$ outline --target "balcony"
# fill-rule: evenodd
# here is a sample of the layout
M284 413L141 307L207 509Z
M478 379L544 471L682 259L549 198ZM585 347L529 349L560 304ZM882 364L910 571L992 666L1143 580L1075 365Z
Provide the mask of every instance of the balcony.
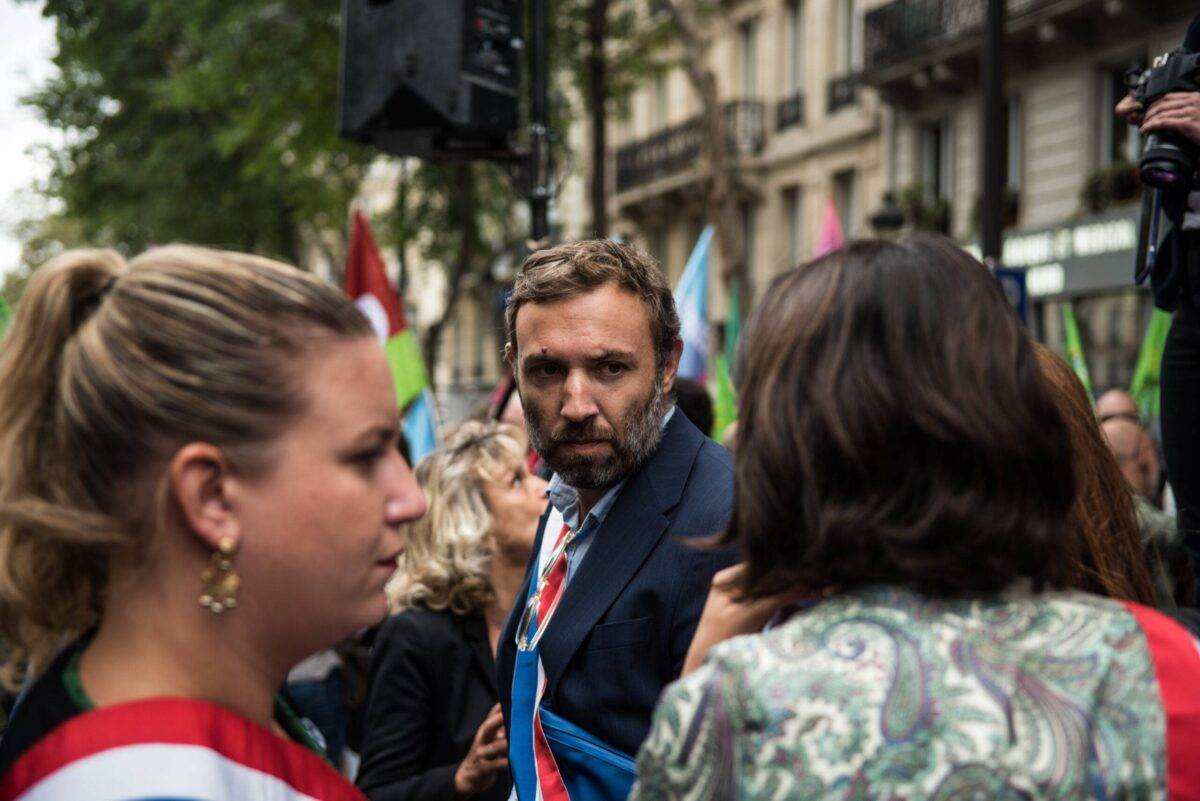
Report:
M985 0L897 0L865 14L865 60L867 72L894 65L921 53L936 49L941 43L980 31L983 25L986 5ZM1047 0L1006 0L1006 18L1011 19L1030 10L1036 5L1045 5Z
M703 124L701 115L697 115L680 124L663 130L647 138L622 147L617 152L617 191L621 192L683 172L694 165L701 153L703 142ZM738 100L724 104L723 109L728 152L735 156L758 153L763 146L765 109L762 101Z
M801 93L797 93L778 101L776 108L776 130L781 131L805 124L805 96Z
M879 89L888 102L910 105L930 102L930 90L942 90L954 96L977 85L986 0L894 0L865 14L863 83ZM1149 30L1149 18L1163 21L1177 14L1190 16L1195 12L1182 10L1195 0L1164 0L1151 18L1142 3L1114 3L1103 0L1006 0L1004 56L1011 74L1052 58L1063 59L1094 54L1098 50Z
M859 74L849 74L830 79L827 89L827 110L830 115L842 109L854 105L857 101L857 90L860 80Z

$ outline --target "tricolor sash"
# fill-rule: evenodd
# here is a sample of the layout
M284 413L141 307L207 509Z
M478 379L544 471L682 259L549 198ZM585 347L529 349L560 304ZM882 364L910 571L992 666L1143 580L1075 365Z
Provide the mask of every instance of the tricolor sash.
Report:
M86 798L90 801L225 801L229 799L253 799L265 801L364 801L364 797L321 757L302 746L286 740L230 710L205 702L189 699L161 698L125 703L85 712L60 725L23 754L0 782L0 801L57 801Z
M561 524L561 529L551 548L542 547L525 603L537 606L527 631L517 633L533 647L518 646L513 674L509 758L516 797L521 801L624 801L632 788L635 775L633 760L542 705L546 684L546 676L540 659L536 633L541 624L547 623L564 590L568 557L563 541L570 531L556 510L549 517L545 531ZM544 584L538 579L546 571Z

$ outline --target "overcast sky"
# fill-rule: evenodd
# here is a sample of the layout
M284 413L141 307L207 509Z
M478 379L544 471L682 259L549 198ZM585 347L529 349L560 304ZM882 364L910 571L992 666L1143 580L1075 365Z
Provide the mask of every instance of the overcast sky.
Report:
M22 217L36 212L39 207L25 191L47 174L48 164L28 152L34 145L49 143L53 136L31 110L20 106L19 99L45 80L54 68L51 59L55 52L53 24L41 17L42 2L15 3L11 0L0 0L0 272L12 269L19 259L19 247L11 229Z

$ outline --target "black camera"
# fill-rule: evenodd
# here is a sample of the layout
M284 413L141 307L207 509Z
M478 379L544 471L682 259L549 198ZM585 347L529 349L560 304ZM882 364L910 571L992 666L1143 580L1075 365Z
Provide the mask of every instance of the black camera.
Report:
M1150 187L1170 191L1189 192L1198 166L1198 147L1185 137L1170 132L1154 132L1147 137L1139 166L1142 181ZM1153 103L1171 92L1200 92L1197 80L1200 75L1200 54L1180 47L1155 59L1151 67L1143 72L1133 88L1134 95L1143 108L1148 110Z

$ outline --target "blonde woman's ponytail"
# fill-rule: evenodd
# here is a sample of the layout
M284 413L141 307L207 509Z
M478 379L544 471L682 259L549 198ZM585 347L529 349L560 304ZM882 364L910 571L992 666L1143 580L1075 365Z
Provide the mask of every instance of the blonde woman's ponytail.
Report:
M198 440L219 446L240 470L259 470L270 456L263 444L276 437L307 402L294 365L314 343L330 339L374 336L369 322L336 287L284 264L249 255L179 245L153 249L127 263L114 251L84 250L64 254L35 272L0 349L0 632L4 677L11 680L17 665L43 666L58 641L96 625L103 613L109 566L115 557L136 560L147 553L147 540L159 529L164 506L163 467L180 446Z
M27 288L0 349L0 630L8 643L23 643L27 652L46 652L56 636L48 626L76 616L78 628L94 624L84 610L95 607L95 596L103 581L107 550L122 542L122 537L107 514L69 500L62 467L65 455L57 424L62 357L70 340L96 311L125 267L124 259L111 250L87 250L68 253L37 271ZM18 678L10 673L4 678L11 682Z

